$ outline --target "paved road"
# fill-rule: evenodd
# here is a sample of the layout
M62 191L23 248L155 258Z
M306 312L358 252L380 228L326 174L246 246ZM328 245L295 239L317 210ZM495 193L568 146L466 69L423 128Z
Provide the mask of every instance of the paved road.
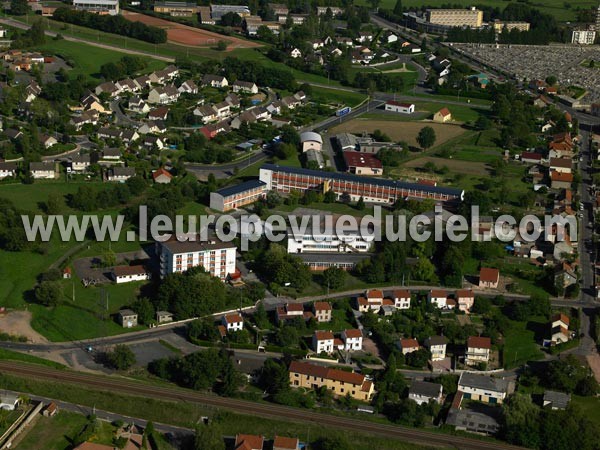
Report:
M67 35L63 35L64 40L74 42L78 42L97 47L122 53L147 57L171 63L175 62L175 58L157 55L152 53L137 50L127 49L122 47L104 44L96 41L72 37ZM3 18L0 19L0 23L12 27L27 30L32 26L12 19ZM45 31L46 36L55 37L58 33L51 31Z
M266 160L270 155L270 151L264 150L256 153L242 161L230 163L209 165L194 163L186 163L185 166L187 171L192 173L198 177L204 177L211 173L216 175L220 173L224 175L220 178L225 178L229 176L232 176L236 168L240 170L244 169L261 161Z
M434 446L454 447L466 450L486 450L517 449L522 448L499 442L489 442L467 437L447 435L440 433L394 425L381 424L353 418L340 417L303 409L287 407L273 404L265 404L230 398L223 398L212 394L179 388L150 385L126 379L85 374L14 362L0 361L0 372L27 378L32 378L55 382L74 384L98 390L107 390L124 394L173 401L186 401L233 411L268 419L286 420L304 423L318 423L324 426L348 430L360 430L365 433L374 434L401 441Z

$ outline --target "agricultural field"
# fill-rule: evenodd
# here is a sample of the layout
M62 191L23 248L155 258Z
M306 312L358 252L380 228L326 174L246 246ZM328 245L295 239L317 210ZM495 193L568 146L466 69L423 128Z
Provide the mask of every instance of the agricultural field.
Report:
M593 0L576 0L566 3L560 0L551 0L544 2L537 0L526 2L530 7L538 9L545 13L553 15L560 22L576 20L576 10L583 9L597 8L598 4ZM467 0L458 0L452 3L453 8L460 6L467 7L481 5L503 9L511 0L507 1L493 0L479 0L474 3ZM423 8L424 6L436 8L448 7L448 2L441 0L429 0L424 3L418 0L404 0L402 4L404 8ZM382 0L379 6L382 9L393 9L397 0ZM360 5L371 6L367 0L358 0L356 4Z
M412 121L427 120L432 118L433 114L440 110L444 106L436 102L423 102L415 102L415 113L411 114L406 114L387 112L381 106L377 111L361 115L362 118L397 121ZM460 123L475 122L479 116L486 112L478 108L465 105L451 105L446 107L452 114L453 121Z
M378 129L389 136L394 142L403 141L414 147L419 147L416 138L420 130L426 126L431 126L434 130L436 134L436 145L440 145L447 141L463 134L466 130L459 125L422 122L404 122L392 120L380 120L357 118L344 123L333 128L330 131L335 134L345 132L360 134L364 132L372 133Z

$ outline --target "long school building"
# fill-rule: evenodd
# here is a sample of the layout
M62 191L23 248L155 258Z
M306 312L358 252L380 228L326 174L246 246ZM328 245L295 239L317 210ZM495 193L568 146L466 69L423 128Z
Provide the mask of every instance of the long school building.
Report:
M266 195L266 183L260 180L253 180L233 186L226 187L210 193L210 208L222 212L233 210L247 205L253 203L262 198Z
M362 197L367 202L394 204L398 199L407 198L431 199L443 202L464 200L464 191L459 189L425 185L394 180L363 177L349 174L329 172L282 166L271 164L264 164L260 170L260 180L266 184L266 189L284 193L295 191L303 192L307 190L316 190L324 193L332 189L338 199L344 194L348 194L353 202Z

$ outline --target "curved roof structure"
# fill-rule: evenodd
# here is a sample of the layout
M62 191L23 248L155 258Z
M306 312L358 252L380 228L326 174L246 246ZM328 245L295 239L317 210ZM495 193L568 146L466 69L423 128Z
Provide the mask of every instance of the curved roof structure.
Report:
M309 141L315 141L322 144L323 142L322 138L318 133L309 131L307 131L300 134L300 139L301 143L303 143Z

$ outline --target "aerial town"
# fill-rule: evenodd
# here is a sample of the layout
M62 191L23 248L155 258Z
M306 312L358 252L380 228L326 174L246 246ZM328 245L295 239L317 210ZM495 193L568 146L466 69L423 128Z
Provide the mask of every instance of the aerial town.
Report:
M600 450L600 4L593 0L551 1L421 2L414 0L298 1L7 0L0 17L0 259L0 450L422 450L434 448L483 449Z

